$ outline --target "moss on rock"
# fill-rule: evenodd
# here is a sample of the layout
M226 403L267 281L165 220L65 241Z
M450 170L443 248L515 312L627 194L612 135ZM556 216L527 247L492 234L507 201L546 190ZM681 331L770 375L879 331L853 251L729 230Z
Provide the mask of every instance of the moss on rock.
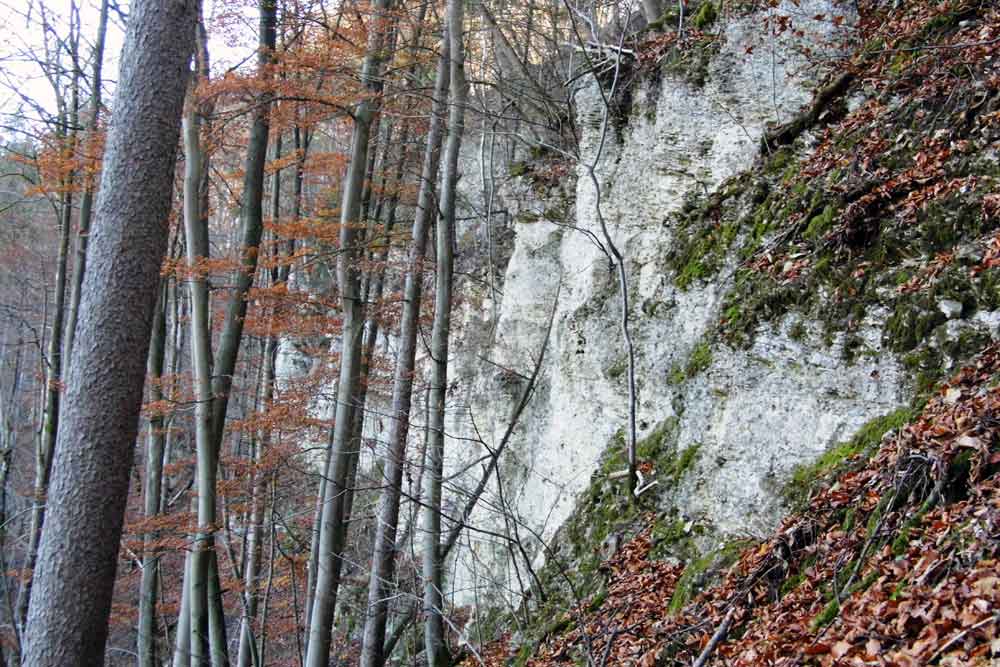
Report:
M735 562L743 550L752 543L748 540L734 540L705 555L688 562L676 586L668 607L671 614L679 611L701 590L713 581L715 577Z
M831 478L843 473L851 461L861 457L871 456L877 449L886 433L900 428L914 419L918 411L910 407L904 407L869 421L850 439L831 448L812 463L798 466L782 490L782 495L790 506L797 507L804 504L814 490Z
M698 29L703 31L712 26L716 21L718 17L718 13L715 4L709 0L701 4L697 11L692 18L692 24Z

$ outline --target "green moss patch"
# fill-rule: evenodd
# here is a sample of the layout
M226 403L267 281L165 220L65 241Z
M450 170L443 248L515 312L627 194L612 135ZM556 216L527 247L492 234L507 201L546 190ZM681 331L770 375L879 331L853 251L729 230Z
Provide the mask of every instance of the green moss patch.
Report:
M818 458L815 462L797 467L781 493L790 506L797 507L802 506L814 491L830 479L844 473L851 462L859 458L866 458L875 452L885 434L892 430L901 428L916 417L916 411L909 407L902 408L868 422L849 440L833 447Z
M671 369L668 375L668 380L671 384L678 385L687 380L692 379L708 368L711 364L712 360L712 352L710 343L707 341L703 341L697 344L684 364L675 364Z
M681 610L697 593L708 585L721 573L735 562L743 550L753 543L748 540L737 540L729 543L709 553L688 563L678 582L668 607L671 613L675 613Z
M692 18L692 24L698 29L704 31L713 25L716 21L718 17L718 13L714 3L710 1L705 1L698 9L698 10Z
M671 250L667 258L667 266L675 272L675 284L682 289L687 289L697 281L712 278L721 267L729 250L738 236L741 227L734 204L734 197L748 196L749 176L729 180L712 196L706 198L694 197L688 200L679 212L673 215L673 225L676 231Z

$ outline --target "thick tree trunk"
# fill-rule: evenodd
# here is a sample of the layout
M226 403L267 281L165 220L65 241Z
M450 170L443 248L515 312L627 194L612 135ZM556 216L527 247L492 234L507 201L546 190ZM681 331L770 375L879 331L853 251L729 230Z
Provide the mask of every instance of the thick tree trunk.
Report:
M443 468L445 408L447 393L447 372L452 294L454 233L458 158L462 140L467 92L464 70L463 31L463 0L448 0L448 25L447 36L450 45L449 64L452 96L442 189L441 208L443 216L439 222L436 235L437 277L434 324L432 332L431 353L432 361L430 442L428 448L428 498L425 512L423 561L425 626L424 630L425 652L428 667L446 667L448 660L443 623L443 555L441 547L442 472Z
M161 263L166 249L178 133L198 6L191 0L137 0L131 6L114 108L130 111L117 117L109 132L89 254L90 266L83 281L77 340L83 342L71 360L53 466L47 522L42 538L25 636L25 663L37 667L102 664L131 468Z
M440 61L434 93L434 102L423 163L416 212L412 229L412 242L404 288L399 348L395 371L384 488L381 497L369 589L368 615L363 636L361 667L381 667L386 657L382 652L385 640L388 607L386 591L393 575L402 478L412 393L418 321L422 291L423 265L427 244L428 230L437 213L435 186L437 179L449 76L446 46Z

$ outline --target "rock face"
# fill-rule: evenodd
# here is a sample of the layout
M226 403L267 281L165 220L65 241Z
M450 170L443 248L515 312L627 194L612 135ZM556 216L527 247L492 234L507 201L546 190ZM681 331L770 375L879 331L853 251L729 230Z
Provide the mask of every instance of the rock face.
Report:
M725 19L719 51L709 55L696 76L666 69L658 81L646 80L631 91L631 107L602 133L603 104L596 85L580 89L576 99L583 133L574 177L540 185L531 173L511 178L501 193L516 237L497 296L482 287L482 306L468 301L460 312L461 334L455 345L455 402L449 432L495 445L504 431L511 408L537 358L550 314L554 323L540 382L502 463L506 486L492 486L476 518L480 526L533 543L551 538L591 480L603 451L627 423L627 362L621 328L621 295L607 255L597 217L598 193L584 166L595 162L601 209L613 241L624 256L629 277L630 316L637 357L639 439L670 423L670 447L698 453L671 495L672 510L708 528L709 535L764 534L781 516L780 486L797 464L810 461L870 420L902 405L909 397L905 375L888 351L846 361L841 337L823 341L815 324L792 317L759 330L749 349L732 349L713 336L738 258L728 255L717 275L679 288L665 260L679 231L670 220L689 195L713 192L724 180L752 168L767 124L786 121L811 99L816 74L801 51L806 45L815 53L840 39L832 22L806 18L847 12L822 0L780 4L771 14ZM508 545L486 533L469 532L472 549L460 556L453 572L457 600L470 602L488 586L509 595L520 590ZM881 316L870 313L856 332L871 350L880 350ZM456 439L454 470L486 454L484 448ZM761 24L777 25L779 16L791 16L795 28L775 37ZM498 510L510 507L519 522L503 521Z

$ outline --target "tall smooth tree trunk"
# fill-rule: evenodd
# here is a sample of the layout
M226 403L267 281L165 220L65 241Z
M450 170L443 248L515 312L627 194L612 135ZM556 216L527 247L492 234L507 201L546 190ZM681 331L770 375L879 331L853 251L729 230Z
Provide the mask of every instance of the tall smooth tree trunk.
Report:
M214 549L210 552L209 573L207 583L207 590L209 614L209 626L208 630L210 657L212 667L228 667L229 663L225 613L224 611L221 582L219 570L218 553Z
M228 303L214 366L209 375L207 351L203 377L196 368L196 375L211 383L204 396L199 392L199 405L208 411L208 423L203 425L199 415L199 430L204 426L204 434L197 437L198 540L192 554L189 586L191 622L191 665L228 664L225 628L220 596L210 594L210 589L218 590L215 550L216 494L215 490L218 464L233 376L240 347L247 306L246 296L254 280L263 228L263 183L270 122L271 91L266 90L259 95L254 108L244 173L240 239L240 268L236 277L236 287ZM276 41L276 0L260 0L258 69L262 77L269 77L267 69L272 59ZM200 257L208 257L207 243Z
M144 535L144 546L142 556L142 570L140 583L139 618L137 646L139 667L157 667L156 642L156 600L158 581L158 555L155 550L156 533L151 532ZM148 426L144 494L144 517L149 520L161 512L163 459L165 446L164 421L162 414L156 413L150 417ZM149 391L150 402L156 403L164 399L160 383L163 374L167 333L166 321L169 293L166 283L160 290L160 300L154 315L150 348L147 365L147 373L151 383Z
M181 574L181 583L180 600L173 641L169 632L165 633L166 645L173 645L172 667L189 667L190 611L190 597L185 582L189 582L190 551L186 551ZM182 321L186 323L189 319L188 312L188 301L180 298L181 283L177 280L174 284L175 295L173 301L171 344L171 375L176 377L182 368L182 363L187 356L182 353L187 347L185 332L186 327L181 326ZM163 462L173 461L172 448L174 441L172 433L168 431ZM167 507L171 484L162 484L161 507Z
M182 190L183 200L183 220L185 228L185 257L190 269L193 258L206 256L209 252L207 234L208 216L208 180L209 158L201 148L200 138L202 121L211 109L210 103L198 104L192 99L185 111L182 124L182 140L185 157L185 170ZM196 379L200 372L195 357L196 345L200 356L210 359L210 346L206 336L195 334L205 329L208 318L208 295L204 279L191 270L188 277L189 307L191 311L188 315L191 374ZM190 549L185 555L182 581L181 600L175 634L172 667L189 667L191 663L192 613L192 585L194 559ZM196 27L195 76L188 93L196 89L198 80L207 80L210 72L206 33L200 8ZM202 438L208 437L207 425L211 423L206 401L198 400L194 418L196 450L198 445L198 430L202 429ZM189 512L197 516L197 498L192 495ZM199 636L203 637L208 629L202 624ZM198 535L191 535L193 544ZM202 390L196 382L195 391Z
M136 0L131 5L114 108L130 111L116 116L109 133L89 252L90 266L84 277L77 334L78 345L70 364L53 463L47 520L41 542L25 637L24 663L37 667L103 664L112 594L134 450L160 268L166 247L179 128L198 7L194 0Z
M306 633L305 642L308 643L308 630L311 625L311 617L319 559L320 530L322 522L323 501L325 497L326 476L321 476L318 484L310 540L310 554L307 564L307 574L304 610L304 622L301 630ZM303 190L305 156L307 156L310 144L310 132L302 130L297 124L293 131L294 146L299 155L295 168L293 183L293 197L291 219L295 223L300 219ZM324 461L323 469L327 470L331 464L332 448L328 444ZM291 241L288 255L293 255L294 248ZM283 278L287 280L288 272Z
M333 438L324 489L315 584L306 656L306 667L326 667L329 660L332 627L342 564L341 558L346 534L346 508L349 497L349 474L357 454L357 445L351 438L360 375L364 326L364 305L361 298L359 260L363 257L358 226L371 128L378 109L377 99L365 99L355 111L350 164L342 190L340 241L341 252L338 261L338 285L341 292L342 324L342 347ZM385 28L377 28L371 31L361 72L361 79L373 94L381 90L380 71L386 37ZM392 0L376 0L373 22L386 22Z
M0 567L7 571L6 549L7 545L8 523L7 513L8 485L16 444L16 426L20 418L19 399L22 371L22 344L16 344L10 387L9 398L0 396ZM16 649L20 646L20 629L16 622L13 604L10 593L10 579L5 576L2 580L2 588L0 592L4 623L10 623L15 641L11 653L10 665L13 667L18 664L19 656Z
M177 634L177 643L186 642L189 664L199 666L208 662L208 581L211 553L210 542L214 545L215 505L214 486L217 463L211 441L211 379L209 367L210 350L209 299L205 277L195 269L198 261L208 254L208 233L201 214L202 152L200 145L199 119L193 104L188 104L183 123L183 135L185 154L184 197L184 218L187 260L189 272L188 285L191 305L190 324L191 362L195 393L195 437L197 457L196 477L199 492L196 506L199 530L188 558L190 562L185 569L185 583L189 613L187 639ZM200 493L207 486L211 492Z
M190 667L190 630L191 622L190 605L191 599L189 586L182 584L181 602L178 613L178 621L176 626L173 658L171 663L172 667ZM190 581L191 555L189 551L185 556L182 581L186 583Z
M59 216L59 241L54 289L54 298L52 328L47 348L48 366L45 381L43 422L36 452L35 478L29 540L17 603L18 620L23 630L27 617L32 589L33 575L46 514L47 496L52 468L52 460L57 438L64 363L62 344L66 311L65 303L70 235L73 216L73 190L75 171L71 169L64 179ZM63 117L65 124L63 139L72 155L76 148L76 131L79 101L79 79L74 56L74 73L71 86L71 98L68 116Z
M363 636L361 667L381 667L386 657L382 652L385 641L388 608L387 589L394 571L401 488L415 365L417 329L422 293L423 268L429 228L437 213L436 189L449 78L446 43L437 73L432 114L422 166L416 212L412 229L412 241L404 287L398 357L396 363L387 447L385 486L381 495L369 587L368 613Z
M241 621L239 650L237 663L239 667L257 666L261 664L253 632L253 625L257 616L259 604L259 583L262 552L266 487L260 471L254 470L253 475L248 539L246 545L247 554L244 575L244 586L245 590L244 615ZM277 347L274 337L268 337L265 342L263 355L264 365L261 387L261 410L266 411L272 402L274 381L274 360ZM252 442L251 462L255 464L259 463L270 439L270 434L265 430Z
M68 359L71 355L75 340L75 331L78 318L81 290L86 264L86 256L92 213L95 187L92 178L88 176L84 180L84 190L81 197L76 244L76 255L63 346L64 356ZM102 0L95 44L93 49L90 108L85 128L87 139L85 151L89 152L95 150L95 138L101 111L103 62L108 18L109 0Z
M444 635L443 612L443 556L441 545L442 475L443 470L445 410L447 395L447 372L452 298L454 233L458 158L464 129L467 93L464 70L463 29L464 10L463 0L448 0L448 25L450 85L452 93L441 202L442 217L438 224L436 238L437 270L434 322L432 332L431 352L432 362L430 440L428 447L428 498L424 516L424 545L422 557L424 584L424 631L425 653L428 667L445 667L448 663L448 653Z
M214 368L212 419L213 439L217 452L221 446L233 375L242 338L243 325L247 308L246 296L253 282L258 263L259 249L263 231L264 174L270 130L270 112L273 93L265 89L254 103L251 129L244 169L240 239L241 265L236 277L236 287L227 307ZM258 74L265 79L270 77L268 68L273 59L276 42L276 25L277 9L276 0L259 0L259 15Z

